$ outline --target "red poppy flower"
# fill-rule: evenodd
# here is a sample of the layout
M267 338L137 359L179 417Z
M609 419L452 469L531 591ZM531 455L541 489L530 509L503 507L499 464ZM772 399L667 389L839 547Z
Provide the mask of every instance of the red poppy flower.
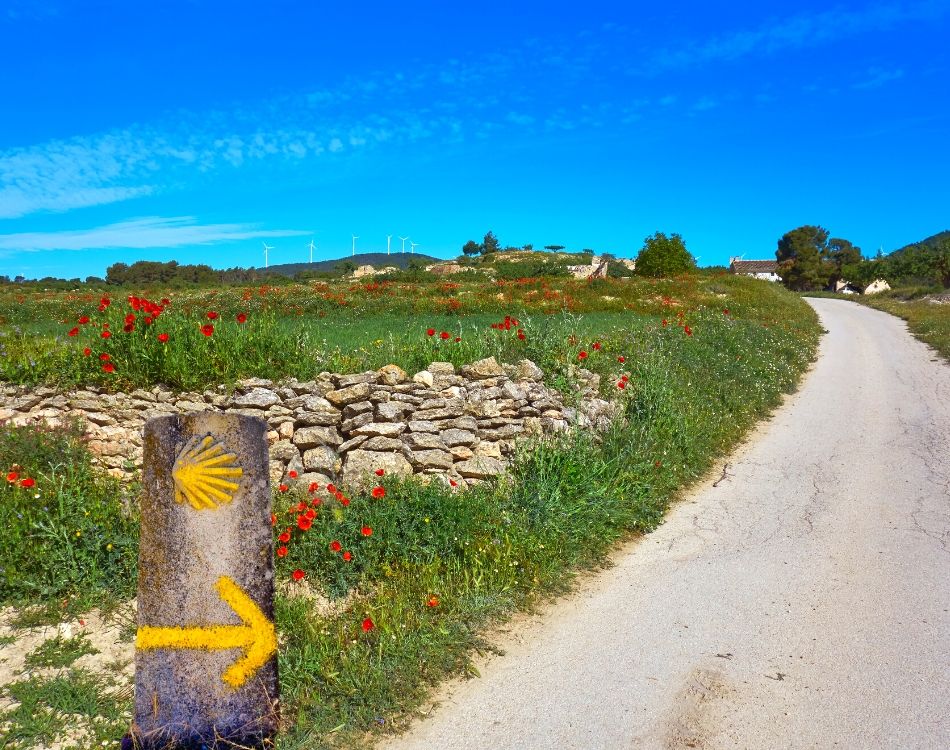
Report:
M201 333L207 337L209 337L213 334L214 330L214 326L210 324L206 324L201 327Z
M130 313L125 316L124 320L125 324L134 323L136 319L136 316L132 313Z
M167 298L162 298L161 300L161 304L166 306L170 304L170 300Z
M83 349L83 352L84 356L90 356L92 352L92 350L88 347L87 347Z
M12 471L7 474L6 479L10 484L16 482L20 475L16 472Z
M318 497L316 497L312 499L312 504L315 508L316 507L322 504L322 500Z
M308 519L313 520L316 516L317 515L316 511L311 508L308 508L304 514L304 516Z
M662 462L658 460L654 462L654 466L657 468L658 468L662 466Z
M339 552L342 548L341 542L335 540L330 543L330 547L331 551L335 552Z
M288 550L286 546L281 546L277 548L276 552L277 556L282 558L286 556L288 552Z
M105 361L111 360L111 356L107 353L103 353L99 355L100 360Z
M280 484L278 490L282 493L287 492L289 489L288 485L284 484Z
M352 559L352 553L349 551L345 551L342 556L342 559L346 562L350 562Z
M373 489L371 493L373 498L380 499L386 496L386 492L385 488L381 486L378 486Z
M74 327L69 331L67 335L71 337L76 337L79 333L79 329L78 327Z
M431 328L428 328L426 332L427 336L431 336L430 337L435 335L435 329Z
M461 342L461 337L457 337L454 339L455 343L457 343Z
M595 342L592 346L593 349L595 350L599 350L601 349L601 345L599 342Z
M526 336L523 331L519 329L518 332L517 336L519 340L525 340Z
M304 571L300 569L295 569L292 574L292 579L298 582L303 579L306 575Z
M278 540L283 543L286 543L290 541L291 535L289 531L284 531L278 536Z
M169 339L169 334L165 333L161 333L159 334L158 334L157 338L159 342L164 343L168 341Z
M312 525L312 520L304 515L300 515L297 519L297 527L303 531L309 530Z
M582 351L578 354L578 358L582 360L586 359L588 357L588 353L586 351Z
M426 603L428 607L433 608L437 607L440 603L438 597L433 595L428 598Z
M133 331L134 329L134 324L132 323L127 323L129 324L125 324L123 328L124 332L129 333Z
M666 327L668 324L668 323L667 319L663 319L662 322L662 326Z
M35 484L35 479L29 477L21 480L19 485L24 488L32 488Z
M309 485L308 490L308 492L313 493L319 490L319 484L315 482L313 482Z
M107 297L102 297L100 301L100 305L104 307L107 307L111 304L111 300Z
M84 315L78 319L78 323L84 325L84 324L88 324L90 322L90 318L88 316Z
M111 332L107 330L105 330L101 332L101 336L103 339L107 339L111 337Z
M350 503L350 499L345 496L343 496L338 498L338 499L340 503L343 507L348 507Z
M290 470L288 473L289 478L294 479L298 477L298 472L295 470Z
M304 511L308 507L306 502L305 501L301 501L297 504L296 509L298 511Z
M110 361L102 365L102 370L107 373L112 373L115 369L114 365Z
M154 319L153 317L146 316L144 319L144 323L147 325L151 325Z
M107 329L111 326L110 325L108 322L102 324L102 328Z
M728 308L726 308L722 310L724 315L729 315L730 313L729 309Z
M209 311L206 315L206 317L210 320L215 320L219 317L218 313L213 311Z
M375 474L378 476L384 476L385 472L384 469L380 468L380 469L375 470Z
M626 381L622 380L621 380L616 383L618 388L622 390L625 389L626 385Z
M450 479L449 481L451 487L456 487L458 486L458 482Z
M625 357L621 355L622 356L618 356L617 361L622 364L625 363Z
M375 628L375 624L371 618L368 617L363 620L361 628L364 632L368 632Z
M692 329L687 325L685 326L684 327L684 331L687 336L692 336Z
M236 320L238 324L244 324L247 320L247 316L246 314L242 312L243 313L238 313L236 316Z
M627 374L623 374L621 378L624 382L628 381L629 379L629 378Z
M371 536L373 532L372 528L367 526L363 526L361 530L361 534L365 537L367 537Z
M448 332L444 331L440 333L440 337L442 340L446 340L450 338L450 334Z
M272 526L275 526L277 521L277 515L272 513L271 518L271 522Z
M336 488L334 484L330 483L332 484L328 484L326 488L328 493L332 494L336 492Z

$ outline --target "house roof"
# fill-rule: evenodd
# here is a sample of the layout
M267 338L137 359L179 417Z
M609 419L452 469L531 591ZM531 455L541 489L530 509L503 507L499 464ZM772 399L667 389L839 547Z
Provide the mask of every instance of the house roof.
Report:
M733 273L741 273L745 274L754 273L777 273L777 261L773 260L733 260L730 267Z

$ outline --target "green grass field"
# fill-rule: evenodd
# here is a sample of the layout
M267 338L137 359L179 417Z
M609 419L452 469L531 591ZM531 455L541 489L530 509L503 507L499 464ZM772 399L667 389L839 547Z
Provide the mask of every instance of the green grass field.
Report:
M820 332L816 316L801 298L768 283L727 276L701 276L672 281L542 282L456 289L456 298L481 300L451 314L432 288L361 301L358 309L323 309L326 300L305 298L302 291L258 310L237 291L229 296L201 294L171 303L169 330L189 341L171 358L156 362L151 346L115 336L106 341L120 377L108 381L99 368L86 368L81 347L100 342L64 335L88 307L57 297L2 303L6 346L18 363L45 350L49 365L30 371L7 364L6 377L22 382L144 384L160 381L201 386L243 375L306 376L322 369L361 370L393 361L411 372L436 358L460 363L490 354L509 362L528 356L544 367L551 382L569 391L571 368L579 363L604 375L605 392L621 401L623 415L603 437L577 432L556 441L523 445L508 478L455 493L440 484L381 477L384 497L352 493L345 504L323 488L314 495L301 488L276 496L275 543L288 551L277 559L279 654L284 728L279 748L359 747L379 734L405 728L435 683L470 669L472 651L485 647L485 630L514 612L568 590L574 577L601 566L613 545L654 528L677 493L706 472L793 388L813 358ZM45 601L35 617L52 617L70 602L111 602L130 595L135 575L135 517L109 480L90 467L76 434L4 427L0 460L37 480L34 487L7 486L10 522L0 525L7 577L1 603L19 607ZM199 349L209 342L197 330L210 308L220 314L211 342L223 341L222 349ZM268 356L230 366L231 358L251 354L241 336L249 330ZM526 338L490 326L507 315L516 317ZM111 329L120 331L126 311L107 309ZM317 511L307 531L296 525L305 508ZM58 338L41 313L62 315ZM95 516L98 536L77 521ZM615 387L620 370L630 377L627 389ZM59 709L33 706L32 718ZM247 309L248 323L238 324L233 317ZM240 328L264 317L260 329ZM7 712L6 721L27 719Z

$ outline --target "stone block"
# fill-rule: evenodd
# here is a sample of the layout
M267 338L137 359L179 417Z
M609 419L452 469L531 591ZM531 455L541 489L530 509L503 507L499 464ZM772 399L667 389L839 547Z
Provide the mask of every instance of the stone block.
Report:
M483 479L498 475L504 472L505 466L503 462L494 458L483 456L478 456L467 461L462 461L455 464L454 468L462 477L479 479Z
M336 428L328 426L313 426L309 427L303 427L295 431L293 438L293 443L299 448L304 450L323 445L335 447L341 445L343 441L339 433Z
M360 401L368 400L371 390L370 385L366 382L362 382L350 386L328 392L325 397L333 406L340 408L346 405Z
M401 453L367 451L358 449L351 451L347 454L343 472L344 483L348 486L360 487L371 483L375 483L377 478L374 472L378 469L383 469L388 475L410 475L413 467Z

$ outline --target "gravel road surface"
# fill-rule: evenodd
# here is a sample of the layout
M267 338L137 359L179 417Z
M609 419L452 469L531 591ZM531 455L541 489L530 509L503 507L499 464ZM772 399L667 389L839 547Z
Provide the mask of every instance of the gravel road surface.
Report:
M707 748L950 748L950 369L934 352L912 338L901 320L843 300L811 299L827 330L818 361L798 392L729 460L728 477L713 488L711 479L674 507L659 530L615 554L615 566L583 583L574 595L551 606L540 616L519 618L496 642L507 654L478 662L482 678L452 683L439 693L440 705L406 735L382 744L388 750L486 748L522 749Z

